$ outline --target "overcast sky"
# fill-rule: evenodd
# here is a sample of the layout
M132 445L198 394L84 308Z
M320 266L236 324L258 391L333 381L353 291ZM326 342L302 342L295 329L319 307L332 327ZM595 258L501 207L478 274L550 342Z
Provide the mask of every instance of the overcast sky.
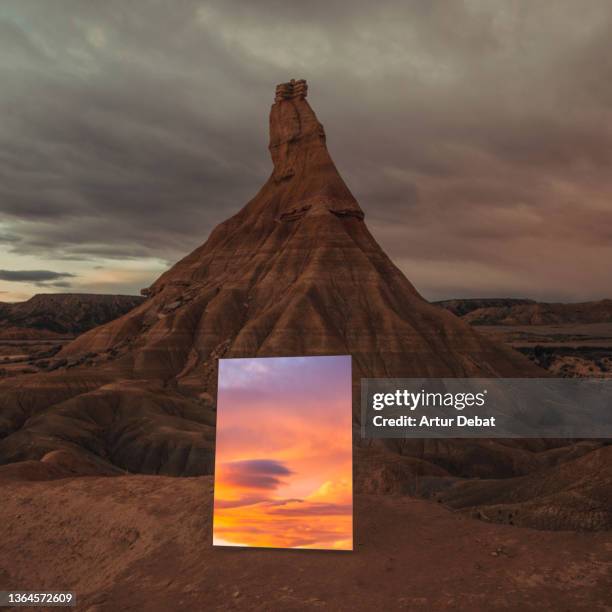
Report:
M37 292L78 291L134 293L151 282L169 265L203 242L216 224L243 207L272 171L267 148L268 114L276 83L295 77L309 80L309 100L325 127L332 157L366 213L367 223L380 244L426 297L517 296L574 301L612 296L612 4L607 0L354 1L254 2L3 0L0 10L0 300L24 299Z

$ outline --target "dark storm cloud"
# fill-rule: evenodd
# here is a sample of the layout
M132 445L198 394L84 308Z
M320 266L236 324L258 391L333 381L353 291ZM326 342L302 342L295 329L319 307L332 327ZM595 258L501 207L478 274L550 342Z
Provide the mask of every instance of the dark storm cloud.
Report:
M214 225L239 209L256 192L271 170L267 152L267 114L276 82L301 76L310 80L310 101L326 126L331 153L365 211L376 238L427 297L502 293L556 299L587 299L612 293L606 263L612 256L612 81L611 44L612 8L607 1L502 2L480 1L204 2L163 3L144 0L99 2L22 0L3 3L0 13L0 113L0 242L15 254L73 260L160 258L172 262L203 241Z
M0 201L6 220L22 222L22 239L13 249L22 254L49 252L69 257L140 257L150 255L173 258L203 240L212 226L245 201L261 174L262 161L248 148L252 127L238 125L235 99L240 99L240 85L226 76L225 71L233 67L195 23L196 5L187 4L162 10L156 3L109 4L98 8L86 3L61 2L55 5L25 2L4 11L3 30L11 35L1 38L3 83L0 108L9 121L1 130ZM175 37L182 32L182 43Z
M62 279L75 277L75 274L49 271L45 270L23 270L19 271L9 270L0 270L0 280L11 282L32 283L41 286L69 287L70 283Z

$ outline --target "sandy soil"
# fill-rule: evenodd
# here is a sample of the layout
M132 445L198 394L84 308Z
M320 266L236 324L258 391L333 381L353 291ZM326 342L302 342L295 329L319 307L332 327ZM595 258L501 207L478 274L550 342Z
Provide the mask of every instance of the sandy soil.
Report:
M403 496L356 496L356 551L349 553L212 548L211 543L211 477L177 479L155 476L81 477L35 482L14 478L16 466L4 467L0 479L3 500L0 506L0 587L4 589L67 589L77 591L79 610L332 610L612 610L612 533L546 532L476 521L434 503Z

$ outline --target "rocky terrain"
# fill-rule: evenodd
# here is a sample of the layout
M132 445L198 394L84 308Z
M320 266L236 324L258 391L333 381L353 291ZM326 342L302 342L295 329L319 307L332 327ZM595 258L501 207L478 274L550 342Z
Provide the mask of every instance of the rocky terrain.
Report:
M0 483L4 496L0 509L0 582L4 588L70 589L77 593L77 609L87 612L109 612L119 610L297 610L520 610L602 611L609 609L612 568L612 532L544 531L474 520L468 514L405 495L356 494L355 499L355 552L288 551L268 549L212 548L212 477L182 478L137 475L114 477L84 476L76 479L58 468L51 471L45 463L34 461L0 467Z
M78 335L95 327L117 318L130 310L143 301L142 296L85 294L63 294L38 294L26 301L13 303L0 302L0 377L34 372L47 369L50 363L49 358L55 356L63 345Z
M437 305L444 307L473 325L552 325L606 323L612 323L612 299L607 299L598 301L578 303L552 303L536 302L532 300L504 298L477 299L451 300L436 302Z
M270 151L274 167L269 180L246 206L215 229L205 243L176 264L146 290L147 300L117 319L82 334L51 358L46 371L0 381L0 475L11 494L0 510L4 542L1 571L8 585L23 586L29 577L38 586L75 587L91 610L128 608L167 609L178 602L190 608L299 609L370 609L374 606L439 609L459 602L479 610L504 605L535 609L602 607L609 593L611 544L608 534L586 533L610 528L609 453L603 442L576 443L562 440L393 440L382 443L359 442L356 451L357 551L354 555L214 550L210 546L211 475L213 471L217 361L220 357L351 354L353 359L355 426L359 420L359 382L362 377L541 377L548 373L516 350L486 335L449 311L426 302L382 250L368 230L361 209L337 171L327 149L325 132L306 99L306 83L298 81L280 85L270 115ZM575 532L547 533L493 522Z
M447 300L436 304L458 315L471 324L477 326L480 332L521 352L538 365L557 377L587 377L612 378L612 300L580 303L539 303L529 300L487 298L483 299Z
M459 298L434 302L435 304L444 308L450 311L457 316L462 317L476 311L509 309L515 306L523 306L537 304L534 300L519 298L471 298L459 299Z
M143 301L142 296L118 295L57 293L59 294L38 294L23 302L10 303L4 302L0 303L0 338L15 337L18 330L24 330L24 335L40 333L43 338L48 335L75 336L117 318L132 309Z

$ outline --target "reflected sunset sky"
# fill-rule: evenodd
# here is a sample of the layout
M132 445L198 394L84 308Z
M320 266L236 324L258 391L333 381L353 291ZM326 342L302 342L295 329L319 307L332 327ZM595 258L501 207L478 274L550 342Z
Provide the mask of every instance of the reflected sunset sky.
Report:
M213 545L352 550L352 433L351 362L349 356L326 356L322 357L285 357L219 360L219 372L213 537Z

